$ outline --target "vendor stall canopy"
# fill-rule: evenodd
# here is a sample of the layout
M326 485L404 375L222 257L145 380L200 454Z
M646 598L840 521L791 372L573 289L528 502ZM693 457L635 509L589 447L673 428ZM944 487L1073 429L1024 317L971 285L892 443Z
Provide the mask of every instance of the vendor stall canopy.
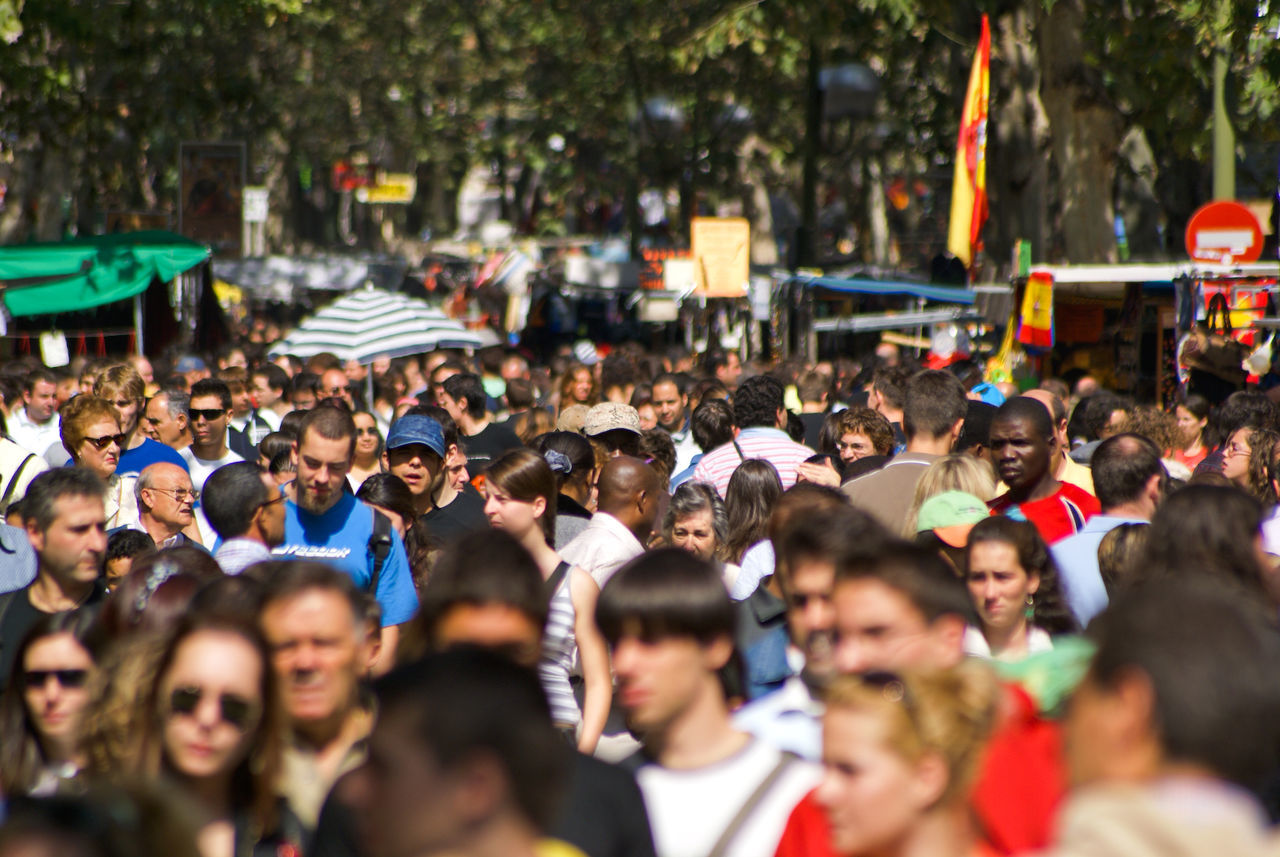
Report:
M814 286L840 292L862 294L907 296L942 302L962 304L974 304L974 293L970 290L957 287L940 286L922 283L888 281L865 278L849 278L796 276L794 280L806 286Z
M44 315L83 310L131 298L145 291L154 279L167 282L206 261L211 253L206 246L169 232L147 231L80 238L68 241L0 247L0 283L4 288L4 304L12 316Z

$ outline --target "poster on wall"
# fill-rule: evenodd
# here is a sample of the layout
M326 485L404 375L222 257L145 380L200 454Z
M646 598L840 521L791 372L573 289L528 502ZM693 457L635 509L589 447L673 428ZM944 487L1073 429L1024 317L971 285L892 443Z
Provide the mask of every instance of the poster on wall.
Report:
M242 227L243 199L246 177L246 148L244 142L184 142L180 144L178 226L179 233L193 240L209 245L215 258L239 258L242 254Z

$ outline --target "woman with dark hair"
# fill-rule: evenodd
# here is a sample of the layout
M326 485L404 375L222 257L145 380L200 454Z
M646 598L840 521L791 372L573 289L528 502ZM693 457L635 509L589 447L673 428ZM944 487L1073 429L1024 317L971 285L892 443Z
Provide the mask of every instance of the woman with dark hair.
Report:
M358 411L353 414L356 432L352 465L348 473L348 481L357 492L366 479L382 472L381 455L384 441L379 428L377 420L373 414L367 411Z
M595 502L594 494L597 472L595 455L592 446L580 433L564 431L552 431L534 438L530 445L536 451L542 454L556 478L558 493L556 507L554 547L561 549L585 528L590 520Z
M964 643L966 653L1001 660L1019 660L1031 654L1052 649L1051 635L1078 632L1078 625L1066 605L1055 568L1046 545L1033 524L1001 516L993 516L978 522L970 532L965 555L968 587L981 621L981 628L967 628Z
M780 476L772 463L760 459L749 459L741 463L731 477L726 490L725 505L728 518L728 533L725 546L727 560L741 566L744 556L750 548L767 539L767 526L772 509L783 491Z
M1271 479L1269 467L1273 452L1280 441L1280 436L1269 429L1246 427L1236 429L1223 449L1223 460L1222 473L1233 483L1257 499L1266 507L1274 505L1277 499L1276 492Z
M89 699L88 682L95 668L94 658L86 642L86 633L92 622L92 613L80 611L49 615L37 622L23 639L15 653L12 670L0 707L0 789L7 799L27 795L44 796L65 790L78 776L85 761L79 739L81 721Z
M385 514L401 537L404 544L416 587L420 590L426 583L430 566L430 554L435 546L429 530L415 510L412 493L404 481L391 473L377 473L364 480L356 494L357 498Z
M1181 403L1176 406L1174 411L1179 438L1178 444L1173 448L1171 457L1192 471L1207 456L1209 449L1206 443L1206 433L1209 421L1210 405L1204 397L1192 393Z
M486 475L486 514L492 526L510 533L529 551L546 582L550 604L539 669L555 723L585 753L593 753L606 723L611 701L612 687L608 651L595 622L595 607L600 588L586 571L565 563L553 547L557 499L556 480L545 458L531 449L518 449L509 451L491 465ZM583 705L579 710L569 678L576 659L580 662L584 685Z
M166 778L191 799L200 816L199 846L204 857L250 857L261 845L297 849L300 844L297 826L276 794L284 742L284 716L267 645L254 623L227 616L193 614L185 618L168 640L142 701L144 710L138 742L139 775Z
M591 368L579 362L575 362L570 364L558 383L557 390L559 395L558 406L560 412L573 405L583 405L589 407L599 403L600 395L596 378Z
M1280 602L1266 584L1261 528L1264 518L1264 507L1255 497L1236 487L1192 482L1169 496L1158 506L1148 532L1146 549L1133 577L1134 582L1161 576L1210 576L1238 587L1250 596Z

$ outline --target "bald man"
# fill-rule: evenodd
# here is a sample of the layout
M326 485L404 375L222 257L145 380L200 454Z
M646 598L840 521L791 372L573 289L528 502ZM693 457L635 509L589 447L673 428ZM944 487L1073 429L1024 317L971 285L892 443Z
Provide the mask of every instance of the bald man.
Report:
M627 456L620 456L610 460L603 468L598 480L598 509L584 530L564 547L560 554L565 561L584 568L602 588L617 569L643 552L649 540L654 523L662 512L667 498L653 469L639 459Z
M148 533L159 548L193 544L203 547L197 537L199 532L195 525L194 506L197 499L189 473L179 466L166 462L159 462L144 468L139 476L135 486L138 512L138 520L125 526Z
M1089 468L1072 460L1069 455L1070 445L1067 429L1068 417L1065 403L1057 396L1050 391L1042 389L1027 391L1023 396L1040 402L1048 409L1054 424L1054 434L1056 442L1056 462L1051 469L1055 480L1072 484L1090 494L1095 494L1092 473Z

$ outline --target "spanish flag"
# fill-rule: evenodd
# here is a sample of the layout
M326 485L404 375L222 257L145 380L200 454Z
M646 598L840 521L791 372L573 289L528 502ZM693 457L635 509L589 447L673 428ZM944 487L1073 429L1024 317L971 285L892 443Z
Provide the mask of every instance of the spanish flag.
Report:
M980 39L969 79L958 137L954 172L948 243L948 249L968 267L972 265L974 255L982 248L981 231L987 218L986 167L985 162L989 92L990 36L988 18L984 13L982 17Z

